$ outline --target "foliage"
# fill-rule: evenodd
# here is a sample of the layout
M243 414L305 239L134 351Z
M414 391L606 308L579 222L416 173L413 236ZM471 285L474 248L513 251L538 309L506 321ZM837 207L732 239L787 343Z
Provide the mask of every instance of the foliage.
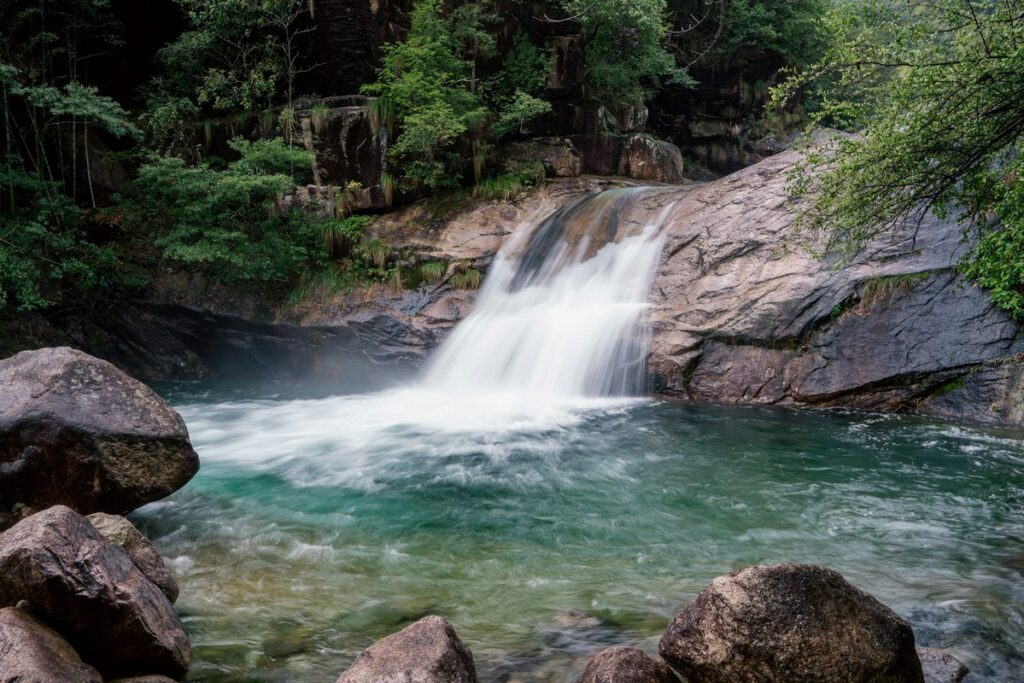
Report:
M551 103L520 90L516 90L514 95L498 114L497 118L492 127L495 137L502 138L514 134L526 134L528 124L537 118L551 111Z
M1000 224L997 229L987 230L965 264L964 273L975 280L982 286L990 290L993 301L1000 307L1018 318L1024 318L1024 182L1020 181L1024 173L1024 160L1019 156L1024 150L1017 149L1018 158L1004 173L1004 182L997 189L998 199L993 202L993 213L999 217Z
M170 97L186 97L219 110L259 110L271 105L283 86L288 104L292 102L295 77L307 69L299 64L299 39L308 29L300 28L299 19L309 6L308 0L175 0L185 12L190 28L159 53L168 75L161 88Z
M323 133L329 116L329 107L323 102L314 104L310 111L311 124L315 133L319 135Z
M437 283L442 280L447 272L447 264L436 261L421 264L418 270L422 281L431 284Z
M100 52L117 46L107 0L74 0L44 9L37 3L14 0L0 5L0 25L4 26L5 40L0 42L0 112L4 121L0 153L0 311L7 307L28 310L60 303L68 292L80 298L114 285L129 284L114 247L95 243L90 237L85 212L77 205L98 206L90 161L99 135L135 140L140 134L123 107L80 80L79 68Z
M482 282L482 274L478 270L471 268L467 268L456 273L450 278L449 282L453 288L460 289L478 289Z
M868 240L883 233L914 236L929 212L960 218L972 231L981 231L982 241L965 270L993 289L997 303L1015 313L1022 312L1014 293L1019 242L1013 234L1020 216L1016 208L1020 146L1024 133L1024 4L1021 0L996 3L979 0L941 0L937 2L883 0L843 1L827 16L828 29L840 38L818 63L796 75L774 93L780 102L802 88L815 86L822 106L813 122L864 130L860 136L838 136L813 153L793 177L793 193L810 199L801 221L812 237L822 237L824 247L849 256ZM1004 236L995 236L990 211L1001 219Z
M685 80L685 74L677 69L674 58L666 49L667 29L665 0L562 0L562 5L570 16L577 18L580 24L580 39L584 56L584 75L588 90L586 94L607 104L622 106L641 106L663 77Z
M502 68L488 86L498 94L521 92L536 97L543 95L547 87L547 81L551 66L551 60L541 49L531 43L526 33L520 29L513 38L512 44L502 63Z
M884 276L872 278L862 283L857 290L857 296L862 306L869 306L898 292L907 293L917 284L927 279L931 273L923 272L888 276Z
M744 69L772 59L789 66L802 67L813 63L820 58L829 43L823 20L833 0L668 0L668 9L677 38L673 42L682 64L705 67L721 65L733 69Z
M386 46L377 82L364 87L364 92L379 97L391 106L400 132L389 153L402 164L405 175L412 183L433 189L453 183L447 173L450 148L459 136L483 121L487 113L478 96L466 83L472 83L475 65L459 53L460 46L450 24L442 17L440 0L418 0L413 9L410 30L407 40L400 44ZM464 40L469 39L465 30L458 35Z
M506 171L491 178L484 179L476 185L473 191L473 196L479 199L491 201L495 200L510 201L518 198L529 189L543 186L546 175L542 162L525 163L521 162L510 162L506 167Z
M140 168L136 186L138 192L137 215L157 233L155 242L168 259L204 272L213 280L226 284L257 283L272 284L289 282L307 263L327 258L322 226L301 211L281 213L278 197L294 188L299 168L308 168L311 162L310 153L285 146L280 140L250 142L235 140L230 144L241 158L218 169L208 162L192 166L175 157L156 157Z

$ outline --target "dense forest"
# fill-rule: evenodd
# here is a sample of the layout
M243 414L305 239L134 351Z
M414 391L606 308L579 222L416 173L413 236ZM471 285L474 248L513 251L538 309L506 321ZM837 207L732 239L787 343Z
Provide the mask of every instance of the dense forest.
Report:
M563 0L543 3L419 0L378 3L370 17L361 3L323 0L167 0L146 5L116 0L5 0L0 8L0 93L3 115L0 197L0 309L4 314L90 305L102 297L145 296L157 273L182 269L221 286L257 291L276 301L296 301L314 288L344 288L375 281L409 287L438 275L430 264L404 269L390 247L365 235L373 215L419 198L451 195L511 199L543 183L550 170L541 159L508 151L524 141L566 139L594 151L624 131L674 143L684 151L687 176L704 177L733 170L809 130L827 126L849 132L812 152L791 182L810 247L849 256L867 240L932 211L959 217L975 246L960 267L1008 311L1024 315L1024 194L1019 153L1024 122L1024 4L1017 0L765 0ZM350 159L329 151L352 140L362 149ZM466 273L456 284L478 286L479 274ZM585 158L584 172L602 170Z

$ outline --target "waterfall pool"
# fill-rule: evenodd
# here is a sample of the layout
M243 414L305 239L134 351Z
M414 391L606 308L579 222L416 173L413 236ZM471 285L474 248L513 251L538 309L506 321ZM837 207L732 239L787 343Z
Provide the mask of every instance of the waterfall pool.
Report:
M651 650L670 616L717 575L755 563L802 561L830 565L912 622L920 644L948 648L972 668L974 681L1016 681L1024 666L1024 443L1012 435L907 417L706 406L633 399L552 399L401 389L372 394L326 396L278 386L218 388L190 386L164 392L187 420L203 469L185 489L132 515L167 559L182 586L178 606L195 648L192 681L333 681L363 647L430 612L446 615L475 655L482 681L572 681L582 657L608 644L637 644Z

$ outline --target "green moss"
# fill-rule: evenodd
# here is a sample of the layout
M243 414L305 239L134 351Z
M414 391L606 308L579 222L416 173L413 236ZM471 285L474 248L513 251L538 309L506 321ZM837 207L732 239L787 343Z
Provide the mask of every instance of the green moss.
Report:
M469 268L453 275L449 281L454 288L459 289L478 289L482 282L482 274L477 269Z
M909 293L915 285L927 279L932 274L929 270L925 272L895 275L872 278L862 282L858 289L857 294L862 304L868 306L891 296L896 293Z

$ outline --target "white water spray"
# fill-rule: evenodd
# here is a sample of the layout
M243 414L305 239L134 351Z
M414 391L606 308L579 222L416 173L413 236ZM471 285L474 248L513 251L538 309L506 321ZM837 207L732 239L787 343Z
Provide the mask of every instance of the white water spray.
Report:
M423 458L486 457L501 461L512 453L555 453L559 441L551 437L597 415L627 410L644 391L648 336L644 327L648 287L662 248L661 227L672 205L652 224L627 220L626 211L644 190L613 190L578 200L511 239L499 253L472 313L455 328L430 362L419 382L408 387L369 394L341 395L322 399L249 401L181 407L196 445L219 462L246 462L246 467L270 470L299 485L336 485L373 490L385 484L392 469ZM461 461L452 461L448 475L459 482L476 476ZM516 474L531 482L537 475L532 469Z
M631 234L619 235L621 213L645 190L641 188L606 192L577 200L502 247L471 314L455 329L429 362L424 378L427 387L464 391L503 392L551 397L636 396L644 391L648 333L643 327L649 284L663 244L661 226L673 206L666 206L656 221Z

